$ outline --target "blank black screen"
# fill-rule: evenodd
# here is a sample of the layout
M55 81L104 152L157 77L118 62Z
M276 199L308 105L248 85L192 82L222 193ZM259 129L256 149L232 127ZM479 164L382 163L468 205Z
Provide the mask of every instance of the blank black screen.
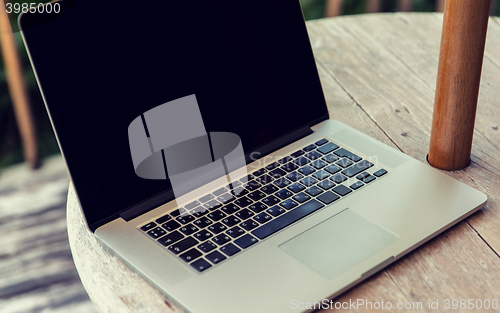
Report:
M240 136L245 152L253 151L276 139L327 115L327 110L298 0L259 0L119 1L110 0L102 1L87 0L78 2L74 8L58 18L25 30L24 35L53 124L89 225L98 224L117 216L119 212L172 188L167 180L145 180L135 175L129 148L127 129L132 120L144 112L168 101L195 94L208 132L218 131L233 132ZM24 16L21 23L28 24L37 17L33 14Z

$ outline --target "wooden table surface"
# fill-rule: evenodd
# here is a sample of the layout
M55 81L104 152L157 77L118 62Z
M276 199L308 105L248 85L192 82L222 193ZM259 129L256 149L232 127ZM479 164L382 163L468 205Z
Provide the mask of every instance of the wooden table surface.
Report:
M331 118L341 121L425 163L429 145L443 14L398 13L349 16L311 21L307 24ZM487 194L489 198L485 208L334 300L346 302L362 299L373 302L423 302L422 310L408 309L403 312L437 312L428 308L428 302L438 300L441 312L446 299L500 299L500 161L500 18L490 18L472 153L472 164L464 170L445 173ZM86 244L92 252L73 249L74 260L90 296L100 311L168 312L173 309L156 290L128 269L125 265L98 246L93 236L85 228L71 187L68 202L68 226L71 246ZM383 312L401 312L395 309ZM101 280L109 282L104 287ZM365 313L371 310L361 309Z

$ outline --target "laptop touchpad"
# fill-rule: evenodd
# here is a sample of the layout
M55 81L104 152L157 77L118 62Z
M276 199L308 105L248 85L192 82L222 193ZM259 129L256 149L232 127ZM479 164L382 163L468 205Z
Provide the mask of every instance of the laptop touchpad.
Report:
M330 280L335 278L392 244L399 240L399 236L377 224L365 218L353 211L346 209L279 246L284 251L325 278Z

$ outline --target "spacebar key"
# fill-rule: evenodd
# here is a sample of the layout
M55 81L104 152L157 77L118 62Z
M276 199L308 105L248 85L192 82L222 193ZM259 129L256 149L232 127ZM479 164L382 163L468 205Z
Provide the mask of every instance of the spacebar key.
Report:
M314 199L310 201L275 219L251 232L254 235L260 239L263 239L280 230L303 218L304 217L321 208L325 205Z

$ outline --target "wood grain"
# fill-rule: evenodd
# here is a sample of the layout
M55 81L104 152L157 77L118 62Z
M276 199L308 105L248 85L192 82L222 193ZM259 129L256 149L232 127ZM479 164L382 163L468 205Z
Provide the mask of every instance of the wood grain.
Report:
M445 5L445 9L435 101L428 160L431 165L440 169L449 170L461 169L469 165L471 152L482 67L491 0L466 0L460 1L448 0Z

